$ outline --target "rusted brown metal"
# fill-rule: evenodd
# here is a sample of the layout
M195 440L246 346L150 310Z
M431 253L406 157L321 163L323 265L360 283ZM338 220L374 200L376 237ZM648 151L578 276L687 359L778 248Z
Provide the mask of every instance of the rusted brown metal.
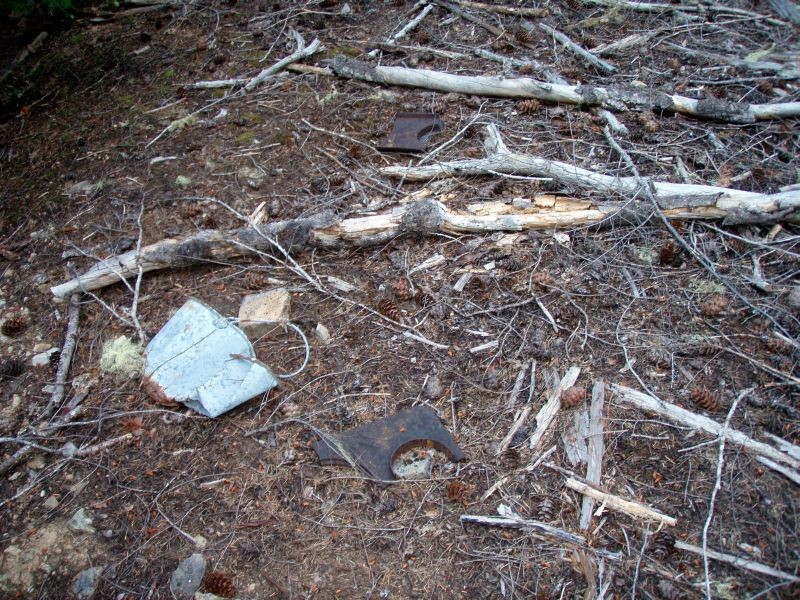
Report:
M335 435L328 435L329 440L323 439L314 442L312 446L323 465L350 465L348 461L343 458L336 447L338 445L372 478L383 481L391 481L397 479L391 467L393 459L400 453L413 447L430 445L442 452L452 461L461 461L466 457L451 436L434 410L425 406L418 406Z
M432 135L443 130L443 123L439 116L433 113L415 112L398 112L393 120L393 132L381 142L377 149L384 151L411 152L419 152L424 151Z

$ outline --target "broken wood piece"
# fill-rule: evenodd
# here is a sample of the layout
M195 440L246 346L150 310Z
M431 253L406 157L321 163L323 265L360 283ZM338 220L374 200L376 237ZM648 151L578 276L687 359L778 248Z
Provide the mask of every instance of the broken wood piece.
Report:
M577 466L588 462L588 447L586 442L589 432L589 418L588 413L584 410L573 411L572 418L572 423L560 434L567 459L572 466Z
M519 414L506 435L498 445L495 456L499 456L507 450L516 434L524 424L532 410L531 401L535 385L535 377L536 361L531 361L530 363L526 363L520 371L511 394L508 405L513 406L521 390L524 375L530 365L531 370L529 384L529 393L526 405Z
M540 72L548 82L565 85L569 85L568 81L557 73L551 70L535 59L530 59L524 60L512 57L503 56L481 48L473 48L472 51L475 56L498 62L504 65L511 65L518 69L530 67Z
M731 565L737 568L766 575L793 582L800 582L800 578L792 574L777 570L764 564L753 561L732 555L712 550L706 550L705 553L708 557ZM677 540L673 543L675 548L689 552L700 556L704 555L703 548Z
M789 442L784 439L767 432L765 432L765 436L772 440L778 446L780 450L787 453L794 458L800 460L800 446L795 445Z
M590 418L588 447L589 457L587 465L586 479L588 483L599 486L601 474L604 449L603 432L603 415L605 386L601 380L594 384L592 391L592 400L590 410ZM579 525L582 530L588 529L594 507L594 499L590 496L584 494Z
M655 398L628 387L612 384L611 388L615 395L616 399L645 411L657 414L678 423L701 430L718 437L724 434L727 441L738 445L761 456L790 467L796 470L800 469L800 460L782 452L767 444L755 440L737 430L729 429L725 430L721 424L707 417L692 412L670 403Z
M674 526L677 522L677 520L638 502L627 500L618 496L609 493L603 492L588 484L569 477L566 481L567 487L582 494L602 503L603 507L607 507L640 519L657 521L665 525Z
M559 210L558 201L553 209L517 214L504 214L508 209L501 203L493 203L497 214L479 216L447 209L441 202L430 199L405 204L383 214L340 220L331 212L323 212L307 217L261 224L257 230L251 227L228 230L204 230L183 238L162 240L143 248L107 258L97 263L81 275L51 288L53 295L63 298L75 292L96 290L142 273L165 269L222 261L274 252L274 238L291 252L306 248L335 248L350 244L361 247L385 243L402 233L430 234L438 232L457 233L479 233L494 231L544 230L602 223L623 212L627 218L637 216L636 207L628 203L592 203L588 209ZM766 195L738 192L736 198L709 196L703 199L686 200L682 207L676 199L665 203L672 207L662 211L670 218L703 219L722 218L734 223L742 216L761 215L761 223L777 217L788 219L800 210L800 190L781 194ZM534 298L554 328L555 322L538 299ZM651 212L645 207L639 217L646 219Z
M530 436L529 446L532 450L540 444L560 409L561 403L561 393L568 388L574 385L581 371L579 367L574 366L569 368L559 383L550 393L547 401L537 414L535 418L537 424L534 433Z
M533 98L546 101L588 106L597 106L616 111L632 110L677 113L697 118L734 123L747 123L800 116L800 102L765 104L752 104L732 102L716 99L706 99L700 100L649 89L607 88L580 85L574 86L554 84L527 78L510 78L483 76L465 76L430 70L385 66L376 66L338 56L327 62L337 76L386 85L394 85L482 96L516 98Z

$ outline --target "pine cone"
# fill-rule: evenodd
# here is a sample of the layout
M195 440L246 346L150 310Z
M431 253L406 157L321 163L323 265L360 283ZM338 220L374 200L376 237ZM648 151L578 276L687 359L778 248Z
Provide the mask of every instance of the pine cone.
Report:
M529 99L521 101L516 104L516 110L518 114L531 114L539 110L540 106L540 102L535 99Z
M644 130L649 133L654 133L659 131L660 127L659 123L650 115L645 113L641 113L638 115L638 119Z
M415 296L407 280L403 278L398 278L390 282L389 286L397 298L403 301L410 300Z
M469 147L463 150L463 155L468 158L481 158L484 153L480 148L476 147Z
M537 516L540 521L549 522L553 520L555 515L555 505L552 499L548 497L544 497L539 503L537 509Z
M205 574L202 581L202 585L207 592L211 593L224 598L233 598L236 594L236 588L232 580L228 575L217 571L213 571Z
M675 260L678 254L677 248L673 242L668 242L662 246L659 251L659 263L663 266L670 266L675 264Z
M700 306L700 309L703 315L707 317L713 317L718 315L724 311L727 307L728 301L726 297L718 294L710 295Z
M183 212L184 217L190 219L199 216L203 212L203 208L197 204L190 204L184 207Z
M142 431L143 427L143 419L140 417L126 417L121 420L120 424L123 431L130 433L137 433Z
M6 319L1 328L3 334L8 337L15 337L21 334L28 326L28 322L26 318L20 316L18 317L13 317Z
M436 303L435 297L430 293L424 290L420 289L414 295L414 300L420 307L426 308L432 306Z
M376 307L379 313L392 320L396 321L400 321L402 315L396 302L390 298L383 298L377 301Z
M512 272L518 271L524 268L524 264L520 260L512 256L508 256L495 260L496 266L507 271Z
M776 354L791 355L794 349L794 346L782 338L775 336L768 336L763 339L763 342L767 349Z
M430 31L425 29L421 29L416 32L415 38L422 44L426 44L430 43L432 39L432 35Z
M487 286L487 283L484 278L478 275L473 275L470 279L465 286L464 290L474 293L479 292L485 290Z
M531 281L536 285L542 287L549 287L553 285L553 278L548 272L540 271L533 274Z
M573 386L564 390L561 394L561 404L562 408L572 408L583 402L587 395L585 388L577 386Z
M533 40L533 34L529 31L525 29L520 27L514 31L514 36L517 41L524 44L530 44Z
M579 0L565 0L567 5L570 9L574 11L578 11L582 9L583 5L581 1Z
M655 534L651 551L651 553L659 560L663 560L672 553L674 547L675 539L672 535L664 531Z
M447 497L450 502L459 503L465 505L469 503L472 493L472 487L459 480L452 480L447 486L446 491Z
M498 464L504 469L516 469L520 463L520 453L515 447L509 447L501 453L501 454L498 458Z
M716 397L706 388L702 387L695 387L690 393L690 398L696 405L709 412L717 412L720 408L720 404Z
M258 272L250 271L245 274L245 275L242 281L242 287L248 290L260 290L265 288L269 285L268 281L268 277Z
M366 151L364 147L360 144L352 144L349 148L348 153L352 158L357 160L362 158L366 155Z
M532 63L525 63L521 65L517 68L518 74L523 75L529 75L534 73L535 71L534 67Z
M24 361L14 358L7 359L0 362L0 381L17 377L23 373L25 369L25 365Z

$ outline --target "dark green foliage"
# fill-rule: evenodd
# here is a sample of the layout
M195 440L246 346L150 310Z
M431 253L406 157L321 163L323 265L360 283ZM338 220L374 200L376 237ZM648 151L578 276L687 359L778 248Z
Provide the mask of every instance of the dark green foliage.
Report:
M13 12L25 14L37 9L51 13L60 12L65 12L71 8L73 4L73 0L0 0L0 14L5 14Z

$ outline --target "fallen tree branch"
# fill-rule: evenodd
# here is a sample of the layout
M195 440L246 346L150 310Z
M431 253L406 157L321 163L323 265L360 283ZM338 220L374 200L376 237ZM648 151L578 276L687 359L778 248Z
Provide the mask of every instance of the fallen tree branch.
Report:
M536 8L514 7L499 5L493 5L467 0L452 0L457 4L466 8L481 10L503 14L512 15L532 17L543 17L548 16L549 12L547 8Z
M597 501L602 503L601 507L607 507L640 519L657 521L662 524L672 526L676 525L677 520L638 502L631 501L609 493L604 492L585 483L569 477L566 481L567 487Z
M48 36L48 32L40 32L34 40L23 49L14 59L10 64L0 75L0 84L4 82L14 71L15 69L27 59L29 55L37 51L44 41Z
M800 69L795 65L787 64L771 61L751 61L735 57L722 55L686 47L669 42L664 42L667 46L681 54L692 56L696 56L715 61L732 65L738 68L746 69L763 73L767 73L781 79L791 80L800 78Z
M660 415L680 424L699 429L717 437L724 436L727 441L738 445L754 453L795 469L800 469L800 460L792 457L765 443L756 441L738 430L726 429L719 423L707 417L692 412L670 403L657 400L651 396L621 385L612 384L611 388L616 395L616 399L643 410Z
M800 582L800 577L781 571L772 568L767 565L732 555L710 550L706 551L708 557L731 565L740 569L746 570L782 579L793 582ZM699 555L703 555L703 548L676 540L674 544L675 548Z
M697 13L705 12L713 14L720 14L749 17L755 19L762 19L772 24L787 26L786 22L757 13L741 9L719 5L713 5L706 3L694 5L685 3L671 4L641 2L632 0L585 0L588 4L612 8L621 8L632 11L653 13L668 12Z
M606 175L561 162L513 152L506 147L495 125L488 125L484 144L487 154L486 158L458 160L436 164L411 167L395 166L381 168L382 174L407 180L425 180L441 176L504 174L551 178L559 183L603 193L616 193L628 196L634 196L641 191L641 182L636 176L622 177ZM762 219L765 212L776 213L779 219L792 219L800 206L800 195L795 191L766 195L716 186L650 181L652 190L661 210L675 218L723 218L726 225L747 223L749 218ZM687 209L681 217L673 212L681 204Z
M510 516L461 515L460 520L462 524L467 523L486 526L519 529L528 529L540 534L550 536L568 543L587 548L587 542L584 537L539 521ZM619 560L620 555L597 548L592 548L595 552L613 560Z
M439 232L454 233L481 233L489 231L545 230L601 223L621 214L631 217L646 218L650 212L638 213L636 206L629 203L579 201L552 196L548 199L530 203L527 207L513 207L501 202L485 203L471 211L456 211L431 198L400 206L387 213L339 220L331 212L259 226L261 233L250 227L224 231L204 230L183 239L167 239L142 248L140 253L134 251L102 260L81 275L50 289L56 297L66 297L75 292L96 290L137 275L158 270L191 266L213 261L225 261L274 250L267 238L276 238L293 251L308 248L337 248L345 245L368 246L384 243L403 233L429 234ZM775 213L783 217L790 211L800 211L800 191L766 196L741 192L737 198L707 196L703 199L694 198L683 206L676 206L677 201L670 201L673 208L662 211L670 218L701 219L728 218L739 213L762 214L761 222L768 222Z
M296 62L313 55L323 49L320 40L315 38L307 47L301 35L292 29L297 47L296 51L272 65L264 69L252 78L236 78L221 80L200 81L188 84L184 87L196 89L209 89L242 86L246 92L251 92L281 70Z
M386 85L395 85L428 89L449 93L453 92L473 95L515 98L533 98L551 102L600 107L615 111L628 110L678 113L697 118L735 123L753 123L757 121L787 118L800 115L800 102L793 102L769 104L753 104L730 102L717 99L699 100L649 89L607 88L580 85L574 86L543 82L528 78L508 78L483 76L465 76L430 70L398 67L376 66L338 56L327 63L338 76Z

